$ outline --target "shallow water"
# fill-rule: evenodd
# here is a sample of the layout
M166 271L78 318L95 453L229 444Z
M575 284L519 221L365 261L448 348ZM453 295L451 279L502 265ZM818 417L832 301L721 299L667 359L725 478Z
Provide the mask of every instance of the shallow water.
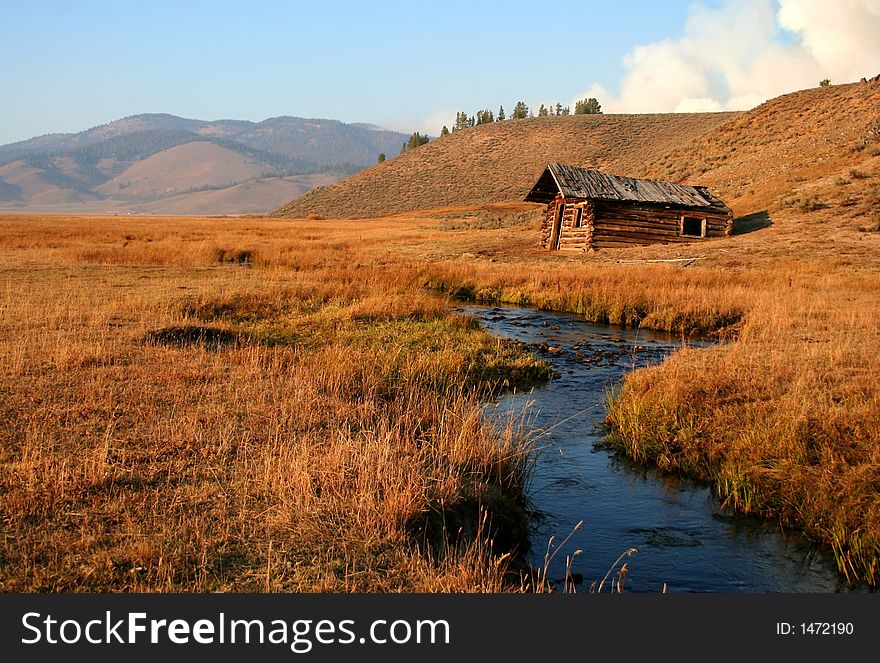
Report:
M537 353L550 362L559 375L544 386L525 393L504 394L489 412L502 418L524 412L536 430L537 444L540 448L529 487L530 503L533 512L531 563L542 567L550 536L559 545L581 519L583 523L549 566L548 577L560 582L566 575L566 556L579 549L584 552L575 556L570 569L585 578L578 591L586 590L594 580L599 582L624 550L635 548L639 551L627 558L626 591L661 591L665 582L669 592L827 592L844 590L831 556L797 535L784 533L771 523L736 515L725 508L706 486L636 466L601 445L604 395L630 370L658 362L682 344L669 335L591 325L574 315L510 307L459 305L455 310L479 318L490 333L531 344Z

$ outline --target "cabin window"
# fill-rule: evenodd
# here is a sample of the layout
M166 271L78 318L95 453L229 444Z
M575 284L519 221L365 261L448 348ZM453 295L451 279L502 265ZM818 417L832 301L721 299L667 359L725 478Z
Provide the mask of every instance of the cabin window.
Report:
M681 233L682 236L695 237L706 237L706 220L703 218L682 216Z
M578 207L575 214L574 225L575 228L580 228L582 224L582 220L583 208Z

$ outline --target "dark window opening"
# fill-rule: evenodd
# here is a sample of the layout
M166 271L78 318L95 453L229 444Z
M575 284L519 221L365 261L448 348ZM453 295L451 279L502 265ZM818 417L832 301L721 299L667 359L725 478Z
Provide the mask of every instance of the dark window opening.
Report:
M681 233L683 236L700 237L705 237L705 220L700 218L692 217L683 217Z
M577 208L574 223L574 228L580 228L582 223L582 218L583 208Z

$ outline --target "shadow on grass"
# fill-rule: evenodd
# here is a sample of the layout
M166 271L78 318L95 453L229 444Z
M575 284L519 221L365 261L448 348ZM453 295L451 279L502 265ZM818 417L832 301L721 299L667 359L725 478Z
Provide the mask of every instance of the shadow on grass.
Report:
M187 347L200 346L211 351L238 345L248 340L240 335L223 329L213 327L188 325L184 326L167 327L149 332L144 340L147 344L177 347Z
M768 212L766 210L735 218L733 221L732 235L742 235L766 228L773 224Z

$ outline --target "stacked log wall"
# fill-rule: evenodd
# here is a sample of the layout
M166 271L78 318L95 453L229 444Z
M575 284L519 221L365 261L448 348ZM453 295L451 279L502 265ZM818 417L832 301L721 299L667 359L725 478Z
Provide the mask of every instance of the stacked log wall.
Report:
M556 201L552 201L546 208L542 222L540 239L542 248L550 248L549 244L552 232L553 223L556 213Z
M549 249L553 226L560 203L565 205L561 226L560 250L571 251L588 251L593 249L659 243L679 243L698 242L706 239L730 235L732 227L732 214L728 209L715 207L698 209L676 208L576 199L564 199L560 197L548 205L545 211L541 228L541 246ZM706 219L706 237L685 236L681 234L681 220L683 216ZM580 226L575 225L579 208L582 216Z
M587 251L591 248L593 208L589 200L569 199L565 201L566 206L562 221L562 234L559 249L567 251ZM577 217L579 210L581 214L580 226L576 225Z
M732 224L732 216L729 210L716 208L688 209L613 203L605 201L594 201L595 217L592 224L591 248L600 248L658 243L698 242L707 239L729 235ZM681 234L681 220L682 216L706 219L706 237L685 236Z

